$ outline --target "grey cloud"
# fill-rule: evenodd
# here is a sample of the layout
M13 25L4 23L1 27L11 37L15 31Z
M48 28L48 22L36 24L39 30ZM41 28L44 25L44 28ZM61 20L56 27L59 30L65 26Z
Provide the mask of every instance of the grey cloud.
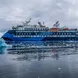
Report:
M52 27L53 23L58 20L61 22L61 26L67 25L69 27L77 27L78 23L77 21L78 19L78 9L77 11L78 4L77 6L78 2L77 0L71 0L73 1L69 0L0 0L0 21L1 25L0 27L0 31L4 31L7 30L13 26L11 25L16 25L21 23L23 21L28 20L28 18L32 18L31 24L35 24L39 21L43 21L42 22L44 21L47 26Z

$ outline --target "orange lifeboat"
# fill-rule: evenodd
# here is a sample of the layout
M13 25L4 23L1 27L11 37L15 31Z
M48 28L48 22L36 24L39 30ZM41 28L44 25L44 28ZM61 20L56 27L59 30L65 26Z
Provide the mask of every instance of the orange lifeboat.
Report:
M63 28L63 30L70 30L67 28Z
M59 31L58 30L58 28L51 28L50 31L55 32Z

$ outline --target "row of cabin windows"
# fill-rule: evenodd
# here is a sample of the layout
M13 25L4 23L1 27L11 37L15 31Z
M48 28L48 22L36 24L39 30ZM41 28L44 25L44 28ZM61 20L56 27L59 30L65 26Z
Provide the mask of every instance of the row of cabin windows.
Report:
M29 28L24 29L27 30L31 30L29 31L34 30L49 30L47 28L43 28L39 29L40 28L33 28L35 29L31 28L33 29Z
M15 35L75 35L75 33L44 33L34 32L30 33L32 32L27 33L23 32L18 32L16 33L12 33Z
M50 29L41 28L41 29L36 28L32 29L34 28L30 29L26 28L27 29L18 29L18 31L46 31Z
M52 35L75 35L77 33L75 32L51 32L47 31L49 32L42 31L44 32L40 31L8 31L11 33L33 33L31 32L38 33L42 33L46 34L50 33Z
M64 35L66 36L62 35L15 35L15 37L76 37L74 35L70 36L71 35Z
M53 35L75 35L75 33L67 32L63 32L65 33L53 33Z
M27 33L38 32L47 32L45 33L49 32L47 30L43 31L34 31L36 30L32 31L34 30L28 31L30 30L26 31L28 30L24 31L15 31L18 32L22 33L20 32Z

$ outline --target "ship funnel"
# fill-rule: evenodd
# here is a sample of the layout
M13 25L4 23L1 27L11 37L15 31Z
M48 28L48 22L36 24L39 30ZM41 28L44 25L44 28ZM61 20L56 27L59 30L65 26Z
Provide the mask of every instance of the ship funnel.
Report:
M58 28L60 24L58 20L53 26L53 27L57 27Z

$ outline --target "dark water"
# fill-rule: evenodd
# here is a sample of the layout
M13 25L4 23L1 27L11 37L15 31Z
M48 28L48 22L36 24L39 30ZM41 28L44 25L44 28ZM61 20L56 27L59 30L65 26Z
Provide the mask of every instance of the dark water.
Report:
M43 47L34 46L30 47L27 48L26 46L20 47L13 46L9 48L0 48L0 78L78 78L78 48L72 47L74 48L70 47L68 48L66 47L67 48L61 47L62 48L58 47L53 47L55 46L51 47L49 46L45 47L41 46Z

